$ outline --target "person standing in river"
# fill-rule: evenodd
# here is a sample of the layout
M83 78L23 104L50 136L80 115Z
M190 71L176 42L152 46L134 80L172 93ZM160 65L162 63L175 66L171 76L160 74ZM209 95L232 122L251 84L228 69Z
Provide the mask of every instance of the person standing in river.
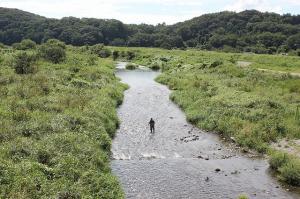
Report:
M155 120L154 122L153 118L151 118L149 124L150 125L150 129L151 133L154 133L155 131Z

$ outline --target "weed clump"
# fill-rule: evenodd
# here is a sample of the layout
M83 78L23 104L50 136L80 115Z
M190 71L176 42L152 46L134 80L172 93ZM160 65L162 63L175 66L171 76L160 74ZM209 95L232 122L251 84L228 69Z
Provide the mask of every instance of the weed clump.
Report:
M36 70L36 66L35 68L34 63L36 62L36 58L37 59L35 55L26 53L27 52L21 52L17 54L16 54L14 58L15 59L13 67L14 67L16 73L19 74L27 74L34 73Z
M127 63L129 64L126 64L125 68L128 70L135 70L138 66L136 64L132 63Z

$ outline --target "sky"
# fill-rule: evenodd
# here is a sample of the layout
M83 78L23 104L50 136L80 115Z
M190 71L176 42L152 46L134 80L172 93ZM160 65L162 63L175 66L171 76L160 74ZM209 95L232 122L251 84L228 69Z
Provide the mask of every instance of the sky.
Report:
M275 12L281 14L289 13L292 14L300 14L300 0L0 0L0 7L16 8L50 18L59 18L71 16L82 18L82 17L86 17L110 19L117 19L125 23L129 23L140 24L140 23L155 24L161 23L172 24L196 17L208 13L218 12L226 10L239 12L248 9L255 9L261 11Z

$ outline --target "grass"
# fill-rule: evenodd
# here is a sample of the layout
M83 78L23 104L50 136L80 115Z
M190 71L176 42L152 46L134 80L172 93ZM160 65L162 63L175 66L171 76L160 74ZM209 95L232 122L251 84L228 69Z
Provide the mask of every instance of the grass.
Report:
M159 65L163 72L157 79L158 82L168 85L173 91L170 98L182 108L185 112L189 121L202 129L217 132L228 139L233 138L240 146L255 149L259 152L266 153L270 148L270 144L283 138L294 139L300 139L300 122L299 118L300 96L300 78L291 76L287 74L263 72L255 69L264 67L275 70L296 72L300 70L300 58L295 56L240 54L200 51L191 50L187 51L138 48L130 48L137 54L132 62L148 66L155 64ZM285 181L291 183L283 172L288 173L299 172L299 167L290 165L280 170ZM247 61L252 62L251 67L237 67L237 61ZM124 48L117 48L120 52Z
M125 67L127 70L134 70L139 67L137 66L139 65L137 65L133 63L127 63Z
M13 68L14 58L14 53L0 55L0 126L0 160L0 198L123 198L124 196L117 179L112 175L109 164L111 141L118 125L118 120L115 107L122 102L124 87L114 75L114 66L112 60L95 58L87 52L81 52L79 48L67 47L67 60L59 64L53 64L44 60L40 59L35 63L35 72L28 74L16 74Z
M273 151L270 156L270 161L269 159L270 166L272 169L276 171L280 179L292 185L296 186L300 186L300 160L294 156L288 154L283 152L277 151Z

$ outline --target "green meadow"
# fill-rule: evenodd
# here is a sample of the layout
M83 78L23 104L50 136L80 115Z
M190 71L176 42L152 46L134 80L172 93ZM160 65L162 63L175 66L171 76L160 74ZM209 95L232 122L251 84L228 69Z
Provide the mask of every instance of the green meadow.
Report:
M57 41L53 40L42 46L34 46L26 50L19 50L11 52L1 52L0 57L0 146L0 198L106 198L124 198L123 192L116 177L112 175L109 163L111 140L118 126L118 120L115 107L122 102L124 87L114 75L114 64L112 60L101 58L85 48L78 48L67 46Z

